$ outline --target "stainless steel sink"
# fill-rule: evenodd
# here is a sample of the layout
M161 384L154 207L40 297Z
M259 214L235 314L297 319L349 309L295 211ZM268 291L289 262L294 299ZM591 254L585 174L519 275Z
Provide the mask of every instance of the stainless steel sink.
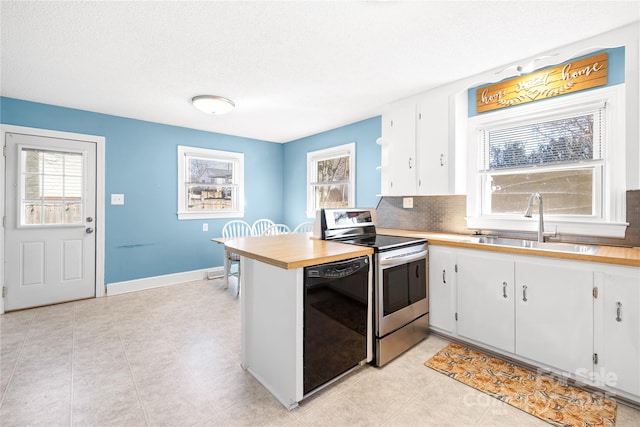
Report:
M504 246L538 249L563 252L587 254L594 254L598 251L599 246L566 243L550 242L542 242L520 239L515 239L487 236L472 237L469 242L484 244Z

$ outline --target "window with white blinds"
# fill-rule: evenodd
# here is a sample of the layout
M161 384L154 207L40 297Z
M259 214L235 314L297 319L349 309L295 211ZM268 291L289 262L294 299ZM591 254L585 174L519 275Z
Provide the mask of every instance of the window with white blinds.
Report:
M591 111L552 119L554 120L538 121L499 128L487 128L481 133L482 143L482 154L481 170L487 171L511 168L525 168L536 166L558 165L599 160L603 158L602 150L603 142L603 121L605 106L602 105Z
M555 216L591 218L598 218L602 216L601 190L603 158L605 103L594 106L583 106L576 112L554 114L550 119L548 112L537 118L533 116L505 125L487 127L480 130L480 174L482 178L482 215L521 215L527 205L531 193L540 193L545 201L545 214L549 217Z
M626 199L627 133L627 123L624 85L615 85L478 115L467 119L468 143L464 148L467 158L467 225L470 229L483 230L533 231L537 229L538 205L534 211L534 218L524 217L531 193L540 193L544 201L544 218L546 231L564 234L615 237L624 237L626 230Z

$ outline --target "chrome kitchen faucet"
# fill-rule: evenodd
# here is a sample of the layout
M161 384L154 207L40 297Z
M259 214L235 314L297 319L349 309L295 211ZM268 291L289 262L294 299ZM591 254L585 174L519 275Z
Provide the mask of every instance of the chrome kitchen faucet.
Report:
M528 207L524 215L525 217L530 218L532 217L533 206L536 200L538 200L539 210L538 240L538 242L544 242L545 235L551 236L556 234L554 233L544 233L543 200L541 194L536 192L537 193L532 193L529 200Z

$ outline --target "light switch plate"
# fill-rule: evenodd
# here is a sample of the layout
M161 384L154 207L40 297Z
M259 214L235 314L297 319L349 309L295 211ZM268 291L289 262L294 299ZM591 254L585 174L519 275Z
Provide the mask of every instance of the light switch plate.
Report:
M413 208L413 198L411 197L404 197L403 200L403 208Z
M111 194L111 205L124 205L124 194Z

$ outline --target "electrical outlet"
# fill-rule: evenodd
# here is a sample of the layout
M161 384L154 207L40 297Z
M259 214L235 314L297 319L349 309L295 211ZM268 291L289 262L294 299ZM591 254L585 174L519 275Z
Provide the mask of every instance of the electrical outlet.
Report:
M202 230L203 232L207 232L208 230L208 223L203 223L202 226Z
M404 197L403 200L403 208L413 208L413 198L411 197Z
M111 205L124 205L124 194L111 194Z

